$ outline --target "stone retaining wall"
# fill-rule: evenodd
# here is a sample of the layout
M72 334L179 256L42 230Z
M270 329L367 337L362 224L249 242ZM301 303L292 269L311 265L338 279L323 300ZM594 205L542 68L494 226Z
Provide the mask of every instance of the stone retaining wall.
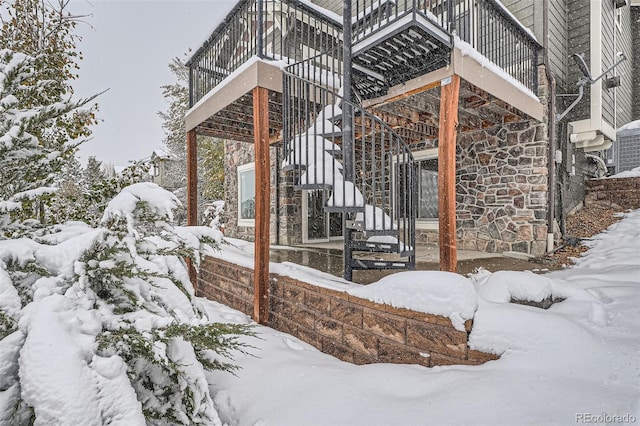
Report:
M640 177L635 177L631 178L617 178L593 179L586 182L586 188L585 205L600 205L607 208L624 209L636 209L640 208Z
M295 336L324 352L345 361L357 364L381 363L418 364L428 367L455 364L477 365L498 358L494 355L473 350L468 347L468 335L472 327L472 319L465 322L465 331L456 330L448 318L394 307L351 296L344 292L315 286L286 276L270 274L270 301L268 326ZM218 259L207 257L201 267L198 280L198 295L214 300L251 315L253 308L253 270Z

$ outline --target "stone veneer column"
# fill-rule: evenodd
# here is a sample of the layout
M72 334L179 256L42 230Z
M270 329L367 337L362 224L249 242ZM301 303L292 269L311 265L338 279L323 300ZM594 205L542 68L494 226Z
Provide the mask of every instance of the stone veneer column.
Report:
M512 251L540 255L545 253L547 227L546 223L547 205L547 132L544 124L531 120L483 129L459 135L457 156L458 168L457 178L458 234L462 249L496 252Z

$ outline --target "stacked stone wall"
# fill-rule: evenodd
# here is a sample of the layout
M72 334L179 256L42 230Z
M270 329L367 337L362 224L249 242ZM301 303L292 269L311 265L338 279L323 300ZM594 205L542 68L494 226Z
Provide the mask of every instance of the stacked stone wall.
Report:
M456 330L448 318L394 307L351 296L344 292L320 287L278 274L271 274L269 283L270 301L268 326L295 336L324 352L345 361L357 364L364 364L386 362L401 364L419 364L427 367L454 364L476 365L498 358L494 355L470 349L468 345L468 336L472 327L472 319L466 322L464 331ZM250 316L253 310L253 270L218 259L209 257L202 264L198 281L198 294L227 305Z
M255 239L255 226L243 226L238 224L238 176L237 169L238 167L255 161L255 152L253 144L240 142L225 141L225 153L224 172L225 180L224 184L225 192L225 235L233 238L237 238L252 241ZM277 176L271 172L270 215L270 243L278 243L278 237L277 233L279 217L276 213L276 198L279 193L275 190ZM276 146L270 149L270 156L271 170L276 170L276 164L278 160L278 155Z
M279 244L287 245L302 244L302 200L303 192L294 187L296 180L297 182L299 172L292 170L280 170L279 193L279 211L277 212L279 224L278 229L274 232L279 232Z
M587 181L587 186L585 200L585 205L590 206L595 205L607 208L622 209L636 209L640 208L640 177L635 177L631 178L616 178L594 179Z
M460 248L465 249L492 252L514 251L538 255L545 253L547 228L546 222L548 181L546 125L532 121L524 121L462 134L458 137L457 150L457 187L456 191L458 240Z

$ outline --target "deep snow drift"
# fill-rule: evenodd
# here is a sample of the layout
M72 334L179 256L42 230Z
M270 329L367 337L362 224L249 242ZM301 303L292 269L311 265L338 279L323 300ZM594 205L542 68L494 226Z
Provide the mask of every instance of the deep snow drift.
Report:
M471 278L477 292L477 307L470 343L474 348L501 354L501 358L476 367L458 366L427 368L418 366L382 364L357 366L342 362L287 334L263 327L256 327L262 340L250 339L254 356L241 356L235 360L243 367L236 377L222 373L208 374L211 390L222 420L232 425L475 425L568 424L640 421L640 222L640 210L627 214L624 219L593 239L590 250L572 268L540 276L529 272L480 272ZM386 284L404 290L404 297L415 304L421 299L411 296L415 282L423 274L433 281L434 272L413 272L384 278ZM243 314L214 302L205 302L210 316L219 321L250 322ZM322 274L291 266L271 265L273 269L321 284ZM539 301L549 296L561 301L547 310L509 303L510 299ZM251 245L245 244L219 256L243 264L241 253L251 254ZM349 284L336 282L335 277L326 276L327 286L348 290Z
M287 334L256 325L257 337L241 337L251 347L249 355L238 355L233 361L243 368L235 375L223 372L192 374L193 381L206 381L223 425L478 425L563 424L640 421L640 209L591 240L591 248L573 268L544 275L509 271L493 273L483 270L468 278L439 272L397 273L369 286L359 286L315 270L288 263L270 265L272 271L381 302L448 316L455 322L474 317L474 327L469 339L472 348L500 354L501 359L478 366L427 367L385 364L358 366L344 363ZM36 241L24 239L0 243L0 309L18 321L18 331L0 340L0 425L7 422L18 393L38 412L37 424L144 424L141 407L120 356L95 356L96 335L120 316L104 309L93 309L96 302L84 285L85 270L78 257L109 232L104 228L95 229L79 223L70 223ZM135 327L146 332L157 321L252 323L244 314L203 298L191 304L161 280L139 294L144 300L161 299L172 315L161 312L128 314ZM40 278L34 286L33 302L24 309L4 267L7 262L28 262L36 259L52 276ZM238 241L213 255L247 266L253 265L252 244ZM139 260L147 269L172 270L187 287L186 269L172 257L153 257L153 264ZM158 347L157 352L180 360L180 366L186 370L198 369L192 352ZM135 203L124 196L106 219L127 218ZM549 310L509 303L511 299L538 301L550 298L558 301ZM175 229L176 234L197 244L196 234L210 232L203 228ZM168 208L161 197L152 203L160 210ZM195 314L201 307L207 310L207 318ZM147 242L162 246L162 241L148 238ZM210 420L217 424L217 415L212 411ZM109 269L108 262L99 267Z

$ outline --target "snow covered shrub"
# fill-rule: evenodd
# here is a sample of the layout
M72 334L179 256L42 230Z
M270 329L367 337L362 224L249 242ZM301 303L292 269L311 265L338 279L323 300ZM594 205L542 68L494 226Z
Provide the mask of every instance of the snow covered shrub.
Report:
M150 180L149 172L149 166L136 161L126 168L121 173L110 176L100 170L100 163L94 157L90 157L86 169L83 169L77 160L70 161L66 164L62 174L57 178L55 184L57 188L56 192L48 197L43 219L44 223L63 223L67 221L83 221L95 227L99 225L107 204L115 196L124 188L132 184Z
M220 424L209 390L204 370L217 369L234 372L230 359L233 352L248 349L239 337L253 334L247 326L210 323L194 296L184 259L191 258L197 266L202 255L221 244L221 232L207 227L176 227L172 225L172 213L179 201L171 194L153 183L139 183L127 187L108 204L99 228L75 222L32 233L31 238L0 241L0 423L71 424Z
M217 200L210 203L206 204L204 209L202 221L204 225L224 232L224 222L223 217L225 210L225 202L222 200Z

